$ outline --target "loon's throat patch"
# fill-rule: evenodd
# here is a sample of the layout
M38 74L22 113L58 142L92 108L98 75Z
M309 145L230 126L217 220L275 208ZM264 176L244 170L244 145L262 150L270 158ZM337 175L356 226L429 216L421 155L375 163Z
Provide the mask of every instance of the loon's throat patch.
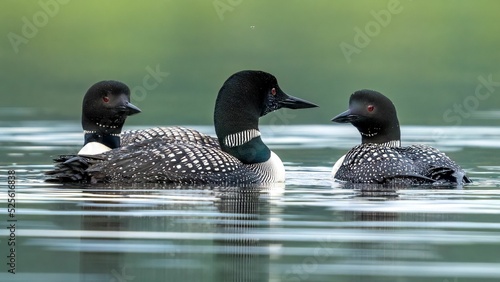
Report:
M110 128L114 129L118 128L118 125L108 125L102 124L98 122L96 122L96 125L100 127L106 128Z
M359 131L361 135L369 137L371 137L375 136L379 133L378 132L370 133L366 133Z
M261 134L258 130L254 129L249 129L251 130L247 130L228 135L224 138L224 144L229 147L234 147L242 145L248 142L254 138L261 136Z

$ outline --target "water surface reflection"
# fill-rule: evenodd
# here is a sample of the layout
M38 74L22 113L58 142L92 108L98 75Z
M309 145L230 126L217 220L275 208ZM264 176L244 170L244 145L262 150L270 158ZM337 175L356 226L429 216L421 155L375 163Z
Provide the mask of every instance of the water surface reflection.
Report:
M497 219L500 212L500 165L497 158L500 130L492 128L403 127L404 143L426 143L445 151L465 168L475 182L471 185L458 188L452 187L349 187L330 179L331 166L351 146L359 141L358 133L350 127L326 126L291 126L282 131L267 127L262 128L266 143L283 159L287 173L286 185L275 187L231 188L166 186L162 185L106 186L52 185L43 182L42 172L51 168L50 157L75 151L82 140L78 124L31 122L19 127L0 126L0 182L6 182L8 170L16 170L17 182L18 218L17 241L18 271L16 275L0 272L0 281L312 281L498 281L500 274L500 224ZM0 250L6 250L7 229L0 231ZM0 185L0 201L7 202L6 187ZM196 127L203 132L213 133L211 127ZM437 130L445 134L433 134Z

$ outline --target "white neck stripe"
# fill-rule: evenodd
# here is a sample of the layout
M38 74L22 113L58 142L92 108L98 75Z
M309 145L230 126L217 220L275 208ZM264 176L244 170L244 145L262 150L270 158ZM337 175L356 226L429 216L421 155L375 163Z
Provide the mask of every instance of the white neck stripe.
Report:
M84 134L93 134L98 132L96 131L92 131L84 130ZM120 137L120 136L119 132L118 134L106 134L109 135L119 137Z
M249 129L251 130L247 130L240 132L239 132L232 134L226 136L223 141L226 146L230 147L234 147L242 145L248 142L252 139L261 136L261 134L258 130L254 129Z
M399 140L393 140L383 143L382 143L379 145L386 147L401 147L401 141Z

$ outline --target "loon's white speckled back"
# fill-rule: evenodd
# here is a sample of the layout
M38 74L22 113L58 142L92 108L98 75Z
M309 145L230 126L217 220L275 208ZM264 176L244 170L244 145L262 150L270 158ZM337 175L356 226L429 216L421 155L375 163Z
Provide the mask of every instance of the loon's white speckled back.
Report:
M443 153L436 149L426 145L413 145L405 147L392 147L382 146L379 144L370 143L366 144L361 144L351 149L344 157L340 166L334 176L336 179L355 183L391 183L406 184L410 185L415 184L432 184L430 183L443 184L450 182L466 183L469 181L462 169L453 161Z
M121 134L121 145L124 146L152 139L157 140L162 140L165 142L190 142L212 147L221 148L217 139L193 129L177 126L173 126L171 127L156 127L147 129L135 130L130 130L126 131Z

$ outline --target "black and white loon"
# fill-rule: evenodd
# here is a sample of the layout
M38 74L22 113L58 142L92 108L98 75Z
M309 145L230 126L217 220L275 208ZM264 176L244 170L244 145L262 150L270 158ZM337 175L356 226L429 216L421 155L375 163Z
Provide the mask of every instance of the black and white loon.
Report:
M82 103L82 116L81 121L84 132L84 145L78 153L78 155L90 155L102 153L109 150L120 147L120 134L125 121L128 116L141 112L141 110L130 102L130 90L128 86L121 82L110 80L97 82L87 90ZM69 158L75 157L75 155L67 155L55 160L56 162L60 162ZM58 173L62 172L58 170L45 172L57 178Z
M62 160L55 170L57 176L54 180L62 182L74 180L79 182L134 183L167 183L233 185L284 182L285 172L283 164L279 157L268 148L262 140L258 125L260 117L280 108L295 109L317 107L316 105L304 100L288 95L281 90L275 77L263 71L241 71L230 76L224 83L217 96L214 113L214 124L217 138L213 138L195 130L179 127L156 128L124 132L121 136L121 147L96 155L83 155L67 160Z
M407 184L462 184L471 182L462 169L446 155L433 147L421 144L401 147L400 128L395 107L389 99L380 93L372 90L360 90L352 94L349 101L349 109L333 118L332 121L342 123L350 123L357 128L361 136L362 143L353 148L334 164L332 172L334 178L352 183L371 183L388 184L392 183Z
M120 146L120 134L127 116L142 112L142 111L130 102L130 90L125 84L117 81L109 80L96 83L89 88L84 97L82 105L82 127L84 131L84 145L78 154L80 155L100 153Z

